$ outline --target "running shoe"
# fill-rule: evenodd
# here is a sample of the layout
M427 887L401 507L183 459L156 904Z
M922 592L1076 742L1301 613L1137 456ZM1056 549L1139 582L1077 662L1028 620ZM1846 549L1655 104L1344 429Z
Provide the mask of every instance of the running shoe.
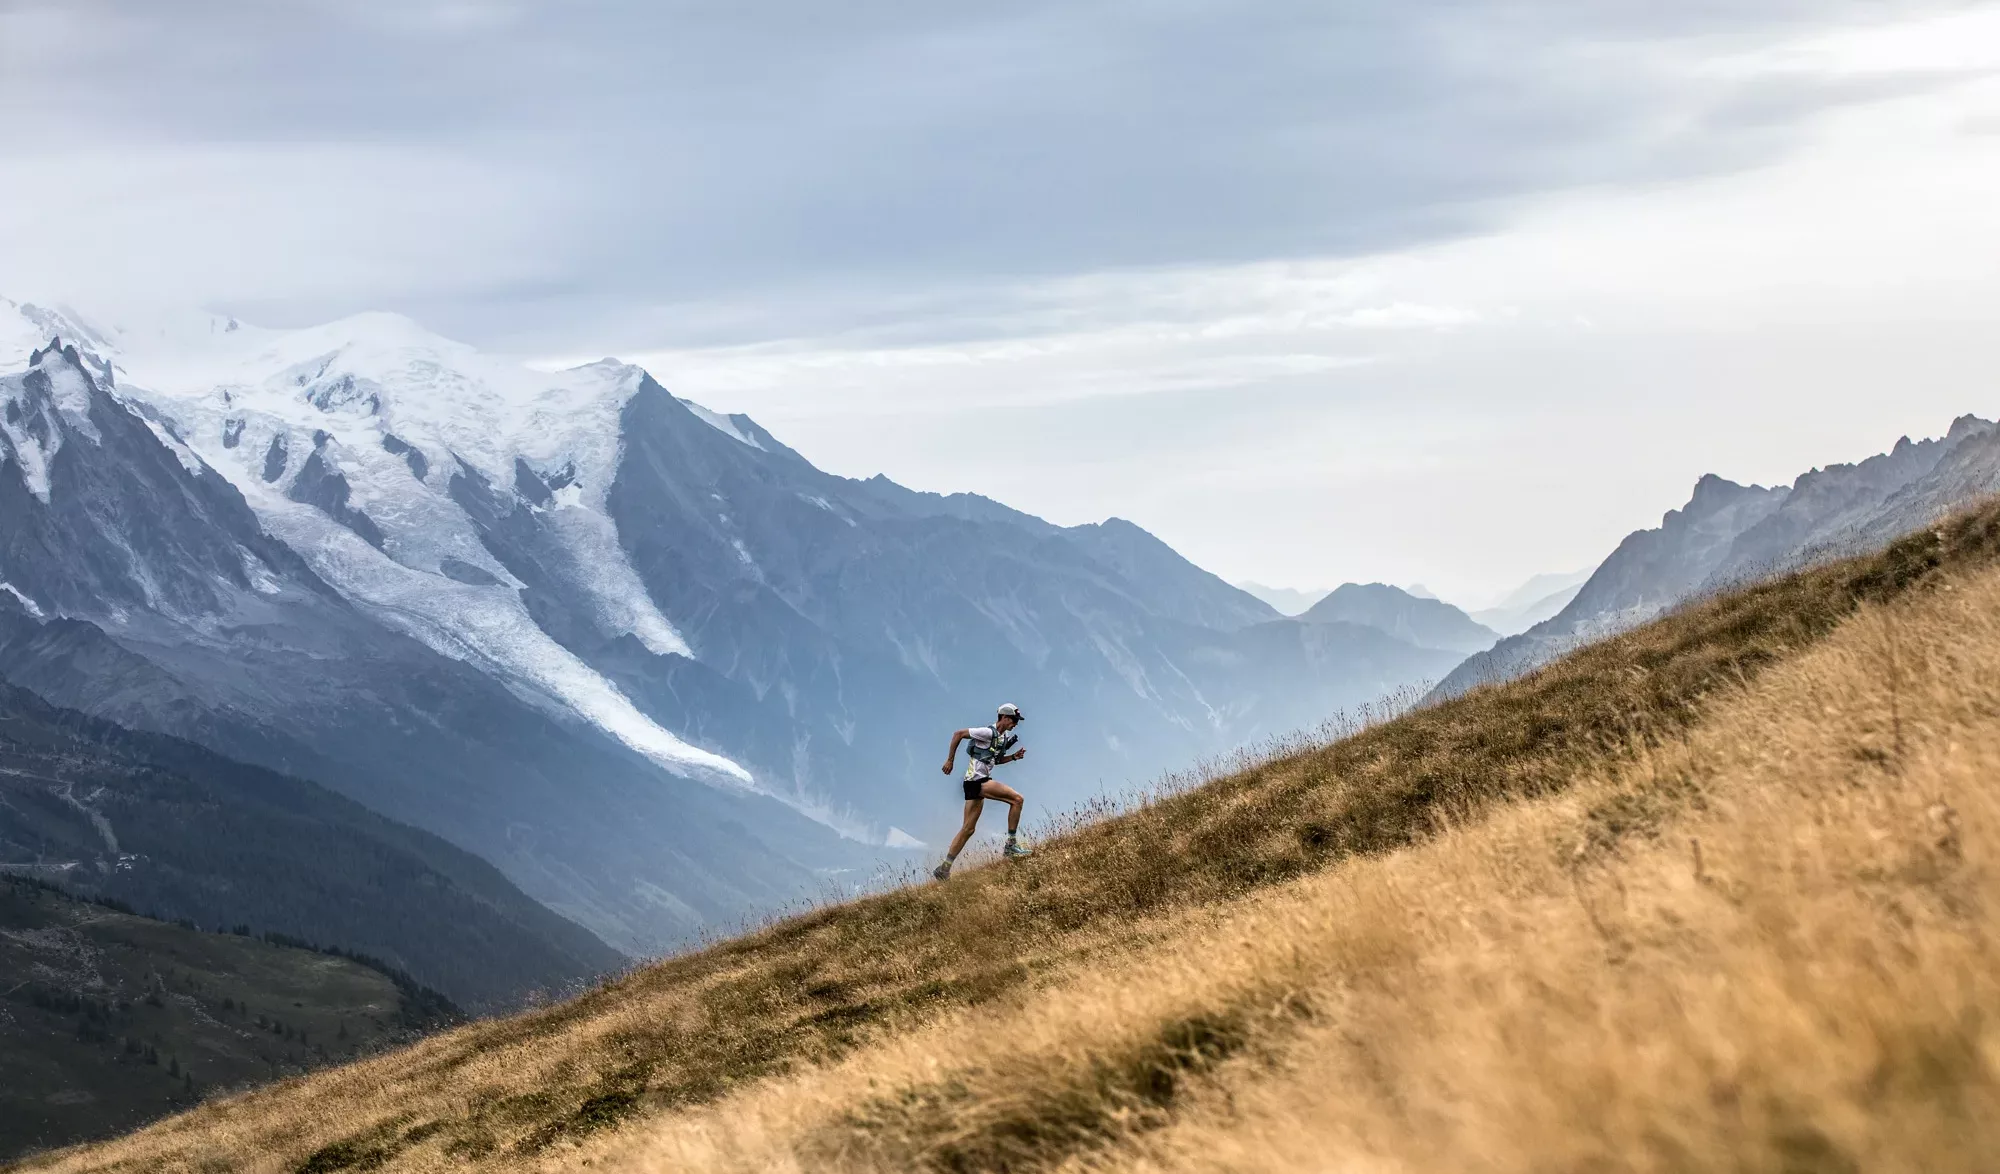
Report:
M1008 859L1014 860L1027 858L1033 854L1030 850L1022 847L1016 843L1009 841L1003 849L1003 856Z
M952 863L948 860L939 864L932 872L934 879L938 881L943 881L949 878L952 868Z

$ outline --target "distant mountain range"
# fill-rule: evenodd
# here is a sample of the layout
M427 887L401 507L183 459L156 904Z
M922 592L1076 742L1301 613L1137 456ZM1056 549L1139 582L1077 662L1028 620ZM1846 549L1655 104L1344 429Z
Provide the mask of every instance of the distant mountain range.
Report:
M1364 625L1420 647L1467 654L1490 648L1499 638L1499 634L1475 621L1460 609L1433 597L1420 596L1402 588L1380 583L1362 585L1349 583L1335 590L1307 610L1301 618L1311 623L1344 622Z
M1916 442L1904 437L1889 451L1860 462L1810 470L1788 487L1744 486L1710 474L1699 480L1687 505L1665 514L1659 527L1630 534L1556 614L1459 665L1436 689L1441 696L1524 673L1583 643L1639 624L1682 602L1817 561L1874 548L1955 508L2000 491L2000 432L1993 423L1968 415L1954 421L1944 437Z
M522 890L627 954L648 954L802 898L850 888L920 841L939 842L957 819L957 789L937 773L947 734L1010 700L1026 708L1033 755L1009 773L1044 808L1058 808L1442 675L1459 657L1361 623L1294 621L1195 566L1130 522L1062 528L972 494L942 496L823 473L747 417L718 414L671 394L641 369L608 360L550 374L499 361L385 314L281 333L204 315L163 328L103 328L54 311L0 301L0 677L57 706L162 735L328 789L488 860Z
M1470 618L1504 636L1517 634L1557 614L1575 597L1595 568L1572 572L1537 574L1492 606L1470 612Z
M1240 589L1267 604L1280 615L1289 616L1301 615L1331 592L1324 589L1302 589L1271 586L1249 581L1234 584Z
M1566 605L1590 574L1589 569L1577 572L1537 574L1492 606L1466 613L1473 622L1502 636L1515 634L1555 614ZM1240 589L1266 603L1282 616L1301 616L1333 592L1325 589L1295 589L1246 581L1235 584ZM1395 589L1413 598L1435 600L1439 598L1418 583Z

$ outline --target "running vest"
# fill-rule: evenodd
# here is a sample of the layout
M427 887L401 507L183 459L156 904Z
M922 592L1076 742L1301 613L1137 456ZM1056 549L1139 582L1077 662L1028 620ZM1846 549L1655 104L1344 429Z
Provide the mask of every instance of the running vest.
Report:
M976 742L969 742L967 749L968 755L973 762L986 764L988 771L1009 753L1018 740L1017 736L1011 733L1001 734L996 731L995 736L983 746ZM968 778L974 773L969 769Z

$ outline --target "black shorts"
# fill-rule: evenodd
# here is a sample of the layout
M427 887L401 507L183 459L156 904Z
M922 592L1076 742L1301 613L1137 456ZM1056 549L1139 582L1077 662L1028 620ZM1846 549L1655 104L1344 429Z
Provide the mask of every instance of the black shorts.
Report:
M970 801L982 798L981 790L984 783L989 780L991 776L965 779L963 783L963 792L965 800Z

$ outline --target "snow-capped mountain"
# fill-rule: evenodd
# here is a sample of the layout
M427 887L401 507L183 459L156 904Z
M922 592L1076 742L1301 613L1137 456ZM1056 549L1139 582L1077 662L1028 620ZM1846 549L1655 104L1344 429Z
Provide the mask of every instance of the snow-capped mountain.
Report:
M642 370L609 360L551 374L500 361L384 314L280 333L203 315L162 328L118 328L0 301L0 372L27 365L0 386L0 608L15 632L0 638L0 674L63 705L206 742L220 751L306 776L490 858L527 891L628 950L657 949L707 923L786 900L832 869L864 867L882 845L932 837L956 820L956 792L936 774L946 734L1010 699L1028 709L1036 754L1014 777L1052 808L1443 674L1457 658L1350 623L1298 624L1204 572L1129 522L1062 528L972 495L939 496L824 474L746 417L720 415L669 393Z
M113 353L146 376L143 402L165 420L172 434L243 493L271 534L305 556L314 571L368 613L448 656L483 666L497 678L559 702L663 765L754 787L750 773L724 757L692 746L653 722L534 622L521 596L525 586L488 548L467 498L498 486L519 494L549 546L549 563L572 606L604 636L631 636L652 654L688 654L687 644L654 606L622 552L604 503L619 455L619 415L646 377L639 369L607 361L550 376L494 361L393 315L370 314L295 333L264 332L224 320L149 352L144 338L112 341Z
M233 757L321 782L387 815L432 830L494 862L525 891L628 951L656 949L709 923L790 899L819 882L824 869L863 863L826 828L714 771L710 784L682 777L702 773L699 760L675 775L532 681L512 678L472 650L444 654L384 619L380 603L348 598L283 540L230 480L204 462L146 402L113 396L93 361L69 345L30 353L27 371L0 379L0 581L0 674L54 702L138 728L188 737Z
M2000 427L1968 415L1953 421L1944 437L1914 442L1903 436L1889 451L1859 462L1810 470L1789 486L1743 486L1712 474L1700 478L1687 504L1664 515L1661 526L1629 534L1556 615L1467 660L1437 686L1440 697L1526 672L1583 643L1641 624L1681 602L1817 561L1876 548L1942 514L2000 490Z

